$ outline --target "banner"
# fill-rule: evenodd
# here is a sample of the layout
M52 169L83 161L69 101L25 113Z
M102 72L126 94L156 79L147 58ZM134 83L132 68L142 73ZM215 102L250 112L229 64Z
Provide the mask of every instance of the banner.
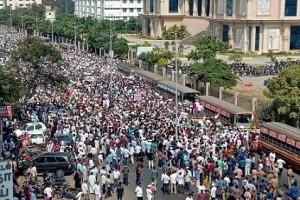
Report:
M4 161L0 161L0 199L3 200L12 200L13 198L13 179L12 166L12 162L9 160L2 160Z

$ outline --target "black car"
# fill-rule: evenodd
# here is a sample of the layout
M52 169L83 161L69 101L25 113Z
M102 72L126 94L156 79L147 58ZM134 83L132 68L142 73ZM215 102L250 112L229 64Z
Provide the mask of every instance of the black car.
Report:
M47 153L43 153L33 158L30 162L24 163L25 166L22 167L27 167L30 165L34 166L37 168L37 172L40 173L46 172L55 173L60 173L63 171L64 174L71 174L74 172L75 166L74 157L72 153L66 152L51 152Z

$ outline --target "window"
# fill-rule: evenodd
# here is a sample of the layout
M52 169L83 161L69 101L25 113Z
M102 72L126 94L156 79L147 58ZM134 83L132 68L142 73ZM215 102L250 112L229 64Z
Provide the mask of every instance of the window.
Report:
M236 28L235 33L235 45L234 47L238 49L243 49L244 43L244 37L243 28Z
M56 161L59 162L66 162L66 159L62 157L56 157Z
M133 0L130 0L130 3L133 3Z
M38 125L35 125L35 129L38 130L43 128L44 127L40 124L36 124ZM50 12L49 14L51 14Z
M130 12L133 12L135 10L132 8L130 8Z
M44 163L44 157L40 157L36 159L35 158L34 163Z
M140 5L141 1L142 0L137 0L137 4L138 2Z
M34 129L34 125L30 125L32 126L28 126L26 130L29 131L33 131Z
M150 13L153 13L154 9L154 2L153 1L155 0L150 0Z
M137 8L137 12L140 13L141 12L141 8Z
M285 0L285 16L297 16L297 1L299 0Z
M194 4L194 0L189 0L188 4L189 2L189 15L192 16L193 16Z
M46 157L46 162L48 162L52 163L56 162L56 161L55 157Z
M232 16L233 12L233 0L227 0L226 3L226 15L228 16Z
M300 26L291 26L290 29L290 50L299 50L300 48Z
M177 13L178 11L178 0L169 0L169 13Z
M127 3L127 0L123 0L123 3Z
M255 32L256 30L255 35L255 51L259 51L260 36L260 26L256 26L256 28Z
M222 42L223 41L224 42L228 42L229 40L229 26L227 25L223 25Z
M257 3L257 15L270 15L270 10L271 0L258 0Z
M198 16L201 16L202 14L202 0L196 0L198 1L197 4L198 5L197 8L198 12Z
M22 5L24 4L19 4L20 7L24 6Z
M125 8L123 8L123 12L127 12L127 9Z
M247 4L246 0L242 0L238 1L239 5L238 14L240 16L245 16L246 14L246 4Z

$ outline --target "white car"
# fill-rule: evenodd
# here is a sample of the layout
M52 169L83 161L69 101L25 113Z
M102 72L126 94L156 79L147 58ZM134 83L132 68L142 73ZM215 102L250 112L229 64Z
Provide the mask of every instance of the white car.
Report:
M28 123L26 126L26 130L25 130L29 135L34 134L35 134L39 133L44 134L44 133L47 129L47 128L43 123L39 122L34 122L36 123Z
M46 140L44 134L42 133L31 133L33 134L29 134L30 138L31 145L32 144L42 145L45 144Z

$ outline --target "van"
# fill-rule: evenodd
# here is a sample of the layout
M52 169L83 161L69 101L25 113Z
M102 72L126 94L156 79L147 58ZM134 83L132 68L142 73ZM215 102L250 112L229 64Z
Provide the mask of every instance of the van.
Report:
M72 174L74 171L75 167L75 163L74 161L75 159L72 153L66 152L47 152L49 153L44 153L39 155L35 157L31 160L30 164L36 167L38 172L39 173L44 172L57 173L63 170L64 174Z

